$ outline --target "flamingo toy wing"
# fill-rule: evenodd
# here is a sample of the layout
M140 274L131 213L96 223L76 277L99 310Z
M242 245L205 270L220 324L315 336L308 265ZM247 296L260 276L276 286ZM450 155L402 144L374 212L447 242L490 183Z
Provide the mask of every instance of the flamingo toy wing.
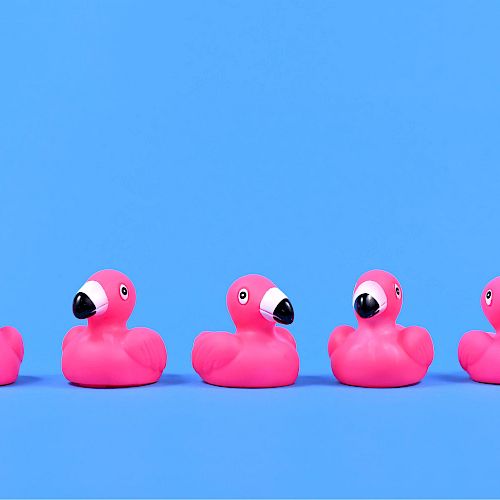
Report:
M85 332L86 328L83 326L77 326L72 328L71 328L65 336L63 342L62 346L63 352L67 345L68 345L73 341L81 334Z
M466 370L480 359L493 342L494 340L493 335L483 331L474 330L466 333L462 338L459 344L458 354L460 365Z
M207 374L214 370L219 369L227 365L236 357L240 350L240 340L236 335L225 332L202 332L195 340L193 348L192 361L193 367L198 374Z
M423 366L428 367L432 362L434 355L433 343L427 330L421 327L415 326L411 326L406 328L405 328L399 332L399 340L400 344L405 351L414 361Z
M124 348L130 357L143 366L161 373L165 369L167 360L167 353L165 345L159 334L151 329L145 328L132 328L127 334L124 343Z
M281 340L286 342L293 346L295 349L296 347L296 342L292 334L286 329L282 327L277 327L276 326L275 331L277 335Z
M331 358L333 353L355 330L352 326L344 325L335 328L332 333L329 339L328 346L328 353Z
M12 349L20 361L22 361L24 356L24 348L22 339L21 335L18 330L11 326L7 326L0 329L0 336L2 336L6 342Z

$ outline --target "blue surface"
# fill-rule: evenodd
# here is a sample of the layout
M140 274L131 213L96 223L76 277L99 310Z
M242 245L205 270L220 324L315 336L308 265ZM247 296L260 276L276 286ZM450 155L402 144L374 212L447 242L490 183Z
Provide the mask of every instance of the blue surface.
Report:
M478 304L484 283L500 273L498 215L500 111L499 2L450 1L388 2L277 1L235 2L183 2L6 2L0 16L1 76L0 80L1 322L21 329L27 350L19 384L0 390L0 497L356 497L498 497L500 444L494 421L500 411L499 387L471 384L458 366L456 350L459 337L470 328L489 328ZM131 323L160 330L170 354L163 383L147 388L106 391L71 388L59 373L61 340L75 321L71 313L71 297L90 274L106 266L123 270L134 280L139 298ZM233 329L225 308L225 290L234 279L251 271L268 275L290 296L296 311L295 334L301 355L302 374L297 387L262 391L227 390L205 386L191 373L191 342L202 329ZM325 348L332 327L354 321L350 303L353 284L361 273L373 267L388 269L401 280L406 299L399 322L426 326L434 337L436 356L428 378L416 387L398 390L366 390L342 387L333 381Z

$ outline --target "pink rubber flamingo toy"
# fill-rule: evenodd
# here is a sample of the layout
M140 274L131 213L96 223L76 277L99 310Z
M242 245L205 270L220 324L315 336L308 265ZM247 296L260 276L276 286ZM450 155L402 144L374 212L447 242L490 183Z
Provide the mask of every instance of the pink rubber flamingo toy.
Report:
M14 327L8 326L0 328L0 386L14 383L17 379L20 367L24 354L23 340L20 334Z
M402 304L403 291L397 279L389 273L379 270L373 270L362 275L356 284L353 296L353 306L359 327L342 326L335 328L330 337L328 345L328 351L334 376L343 384L365 387L400 387L418 383L425 375L433 359L433 345L430 335L424 328L413 326L404 328L396 323Z
M104 270L96 273L83 285L74 298L73 303L73 313L78 319L88 319L88 326L76 326L68 332L63 341L62 368L65 377L73 384L90 387L126 387L150 384L158 381L166 365L167 357L166 348L159 334L147 328L138 328L128 329L127 321L133 310L136 299L135 289L130 279L120 272L113 270Z
M475 330L467 332L462 338L459 344L458 353L459 361L462 367L470 376L474 381L495 384L500 384L500 337L499 333L500 327L500 277L497 277L488 283L483 291L481 298L481 305L484 313L488 320L494 328L495 333L491 333Z
M247 275L236 280L231 286L227 294L227 307L236 327L236 333L216 332L203 332L196 338L192 353L192 362L195 370L205 382L218 386L248 388L260 388L285 386L293 384L298 376L299 366L299 359L294 338L289 331L275 324L279 323L287 325L293 323L294 313L290 300L268 279L259 275Z

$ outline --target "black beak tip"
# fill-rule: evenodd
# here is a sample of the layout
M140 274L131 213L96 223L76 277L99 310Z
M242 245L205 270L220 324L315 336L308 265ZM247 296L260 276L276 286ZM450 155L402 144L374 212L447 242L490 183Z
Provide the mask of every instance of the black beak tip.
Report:
M73 304L73 313L77 319L86 319L92 316L96 313L96 306L89 297L84 293L80 292L74 297Z
M294 311L291 302L287 299L282 299L276 307L273 313L273 318L279 323L286 325L292 324L294 320Z
M366 293L360 295L355 299L354 304L354 308L356 312L361 318L366 319L370 318L376 315L379 311L380 306L376 299L370 295Z

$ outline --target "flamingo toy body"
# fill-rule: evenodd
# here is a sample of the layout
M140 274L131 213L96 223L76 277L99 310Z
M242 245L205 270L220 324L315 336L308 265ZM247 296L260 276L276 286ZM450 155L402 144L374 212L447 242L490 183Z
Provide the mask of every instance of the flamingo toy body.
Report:
M414 326L405 328L397 324L396 320L402 306L402 289L396 278L385 271L375 270L363 274L355 286L353 298L353 306L359 327L339 326L332 332L328 345L328 351L334 376L343 384L365 387L398 387L416 384L424 377L433 359L433 345L429 333L423 328Z
M218 386L248 388L260 388L285 386L293 384L298 376L299 366L299 359L294 338L289 331L282 327L278 327L275 323L292 324L294 317L294 311L288 298L268 279L259 275L250 275L240 278L230 286L227 296L227 307L236 327L236 333L218 332L203 332L195 340L192 355L192 362L195 370L205 382Z
M158 381L166 365L167 357L166 348L159 334L149 328L127 328L127 321L133 310L136 298L135 289L131 281L126 275L114 270L106 270L95 273L76 294L73 303L73 312L78 319L88 319L88 325L74 327L68 332L63 341L62 368L65 377L71 382L77 385L91 387L126 387L150 384Z
M462 338L459 344L458 355L461 366L470 376L474 381L495 384L500 384L500 277L497 277L488 283L483 291L481 298L481 305L484 313L494 329L494 333L477 330L467 332Z

